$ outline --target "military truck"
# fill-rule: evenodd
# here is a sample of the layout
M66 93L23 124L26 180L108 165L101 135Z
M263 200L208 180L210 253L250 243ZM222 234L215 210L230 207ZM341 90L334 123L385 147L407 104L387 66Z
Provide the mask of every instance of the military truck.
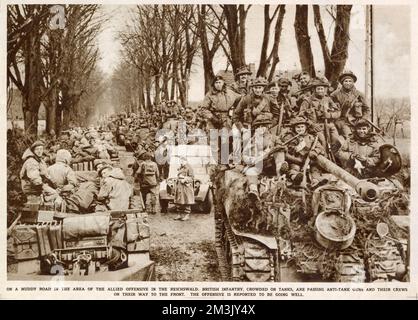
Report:
M169 204L173 203L175 195L178 170L180 166L180 157L185 157L189 165L192 167L194 175L193 184L195 199L195 205L192 206L192 212L210 213L212 209L213 199L210 177L210 169L216 162L212 155L210 146L206 145L169 145L167 151L169 163L169 169L168 178L163 180L160 184L159 198L161 210L163 212L167 212Z
M58 212L29 204L16 222L8 228L7 257L8 280L50 280L55 279L88 281L93 280L111 280L115 281L130 280L154 280L154 262L149 259L149 227L146 214L138 210L114 211L86 214L71 214Z
M350 282L404 281L408 277L409 259L409 229L408 210L409 200L406 192L396 180L381 178L362 180L356 178L323 156L318 156L316 163L325 173L323 182L311 189L292 187L286 180L285 176L265 175L260 179L259 185L260 201L249 201L247 189L247 178L237 169L216 171L213 176L215 191L215 241L220 270L224 281L272 281L291 282L304 281Z

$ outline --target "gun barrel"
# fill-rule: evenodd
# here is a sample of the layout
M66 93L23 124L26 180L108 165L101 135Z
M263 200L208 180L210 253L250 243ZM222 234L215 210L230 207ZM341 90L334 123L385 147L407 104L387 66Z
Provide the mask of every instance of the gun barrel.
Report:
M375 201L379 195L379 191L378 186L366 180L362 180L357 178L328 159L321 155L318 155L316 161L319 166L326 171L334 175L345 182L349 185L356 190L363 200L370 202Z

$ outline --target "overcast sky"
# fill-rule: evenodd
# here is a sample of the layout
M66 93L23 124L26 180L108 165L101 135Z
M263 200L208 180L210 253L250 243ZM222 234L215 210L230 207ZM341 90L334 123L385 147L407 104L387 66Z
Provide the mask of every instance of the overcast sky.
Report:
M375 96L394 97L409 96L410 56L410 10L408 6L374 6L374 60ZM130 11L134 6L113 6L107 5L102 8L109 16L110 20L105 26L99 38L99 45L102 58L99 65L105 73L110 74L119 62L120 57L121 45L117 39L117 32L123 28L129 20ZM364 92L365 56L365 6L353 6L351 18L350 33L349 55L346 67L356 73L358 77L357 88ZM276 70L287 70L300 69L300 65L293 27L295 11L295 5L286 5L286 11L279 50L280 62ZM246 44L246 57L247 63L254 63L258 66L263 30L263 5L254 5L249 11L246 28L247 35ZM195 59L195 65L192 71L190 86L190 99L196 101L202 100L204 93L204 85L202 63L201 59ZM309 22L311 41L316 69L323 69L323 58L316 30L313 23L313 13L310 6ZM325 30L328 37L329 47L331 47L334 27L333 20L323 7L321 11ZM215 61L214 66L215 72L226 68L226 60L220 49Z

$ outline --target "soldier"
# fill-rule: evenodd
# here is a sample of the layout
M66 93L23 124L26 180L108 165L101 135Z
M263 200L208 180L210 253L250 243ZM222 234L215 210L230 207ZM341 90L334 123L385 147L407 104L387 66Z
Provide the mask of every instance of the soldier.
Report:
M133 194L133 190L131 185L126 181L125 176L120 168L114 168L109 164L105 163L97 166L98 174L102 177L100 189L96 199L103 204L96 206L96 211L119 210L128 210L130 203L130 199Z
M306 172L301 172L305 160L308 155L313 159L318 155L323 153L323 148L319 141L313 146L314 141L316 140L315 136L308 133L309 121L303 117L299 116L291 120L290 124L292 129L292 133L285 137L285 141L289 139L291 135L299 135L296 139L289 143L287 151L288 154L287 159L289 163L289 176L295 185L300 185ZM315 184L319 181L320 175L319 168L310 165L311 183Z
M320 143L327 148L327 153L331 155L331 146L339 143L339 137L334 121L339 118L341 114L339 105L333 102L333 101L326 93L329 83L324 79L316 79L310 84L313 88L313 94L308 97L304 97L300 110L299 115L306 117L311 123L315 124L314 128L317 132Z
M313 80L311 78L309 72L304 71L299 74L297 84L298 82L299 90L293 94L296 101L296 104L299 108L304 98L308 98L311 95L312 85Z
M271 105L270 98L266 95L263 92L268 83L266 79L262 77L259 77L254 80L251 83L252 92L243 97L239 102L233 114L233 122L237 127L240 130L244 128L250 128L254 130L259 127L272 125L273 121L273 115L271 111Z
M21 186L24 194L26 195L28 202L33 202L40 203L42 194L53 197L59 195L51 185L52 183L48 175L46 164L43 159L44 147L44 143L38 140L33 143L30 148L26 149L22 157L23 163L20 173Z
M202 117L206 120L206 130L217 128L215 129L230 128L231 126L231 121L229 116L229 112L232 107L236 104L240 96L226 86L223 76L216 76L213 80L211 89L206 95L202 103L200 112Z
M244 96L250 93L250 83L249 78L252 74L252 73L246 66L239 68L235 76L236 80L231 86L232 90L241 95Z
M194 176L192 167L188 163L186 158L180 156L180 166L178 170L178 176L175 193L174 202L176 204L179 215L173 219L177 220L185 221L190 219L191 207L195 202L193 184L193 180Z
M55 164L48 167L47 171L50 178L53 183L59 188L61 188L67 185L72 186L73 189L78 186L78 180L76 174L70 166L72 159L71 153L65 149L61 149L57 151L55 159Z
M288 79L284 78L280 78L277 82L270 83L270 95L273 99L272 100L272 112L274 116L274 122L272 123L277 123L279 125L279 129L283 128L283 126L289 123L290 119L294 117L296 113L295 109L296 107L295 103L289 93L289 89L291 85L291 83ZM276 134L280 134L277 131Z
M152 156L150 153L146 152L142 157L144 161L141 164L136 174L135 182L139 182L140 186L140 190L143 198L143 201L146 205L146 211L151 214L156 214L157 212L156 207L158 191L158 182L160 178L159 173L158 165L152 160ZM150 195L149 199L147 200L148 195Z
M355 122L353 135L345 141L336 154L336 158L340 160L342 167L355 176L359 178L370 178L376 176L376 165L379 163L380 157L379 147L382 145L383 141L379 136L371 131L371 124L364 119L360 119Z
M368 119L370 114L370 109L367 104L363 94L355 88L354 84L357 80L356 75L350 71L345 71L340 75L338 79L341 84L340 88L335 90L330 96L334 102L339 104L341 109L341 116L335 123L339 133L347 139L351 136L351 127L355 120L361 118Z

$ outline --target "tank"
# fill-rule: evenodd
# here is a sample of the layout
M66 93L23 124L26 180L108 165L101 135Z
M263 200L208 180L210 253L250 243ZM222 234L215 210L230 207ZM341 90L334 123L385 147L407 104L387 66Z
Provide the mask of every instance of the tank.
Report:
M215 241L220 270L224 281L337 282L359 282L404 281L408 276L409 235L408 212L409 200L408 195L399 183L383 178L363 180L357 178L324 157L318 156L316 163L324 172L322 181L311 188L295 188L287 181L285 176L279 177L265 175L259 177L259 201L252 201L248 198L247 179L238 168L225 170L217 168L212 176L215 192ZM389 230L388 235L379 234L376 229L378 223L385 223Z

